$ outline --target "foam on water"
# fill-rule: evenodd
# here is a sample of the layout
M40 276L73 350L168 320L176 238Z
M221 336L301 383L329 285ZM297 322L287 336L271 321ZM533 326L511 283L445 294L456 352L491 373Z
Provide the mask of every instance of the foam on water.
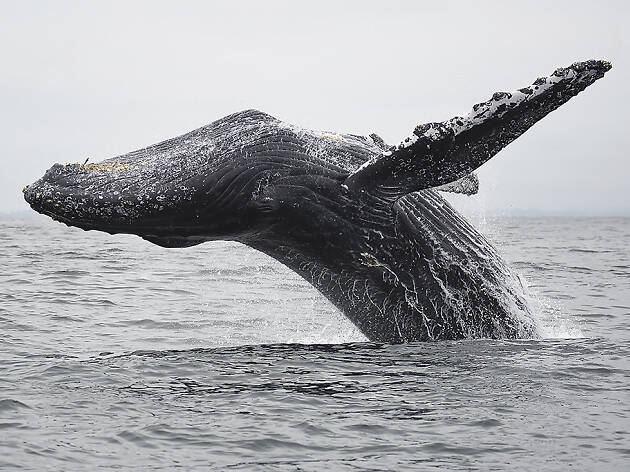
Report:
M532 290L527 284L525 278L521 276L521 280L526 290L527 299L535 319L538 333L542 339L575 339L584 338L585 335L575 319L573 317L560 302L539 294Z

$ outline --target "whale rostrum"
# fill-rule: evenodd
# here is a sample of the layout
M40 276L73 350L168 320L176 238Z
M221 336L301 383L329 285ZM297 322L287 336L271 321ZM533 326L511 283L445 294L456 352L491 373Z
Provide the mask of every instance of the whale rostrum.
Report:
M291 125L254 109L236 113L176 138L97 163L54 165L37 181L24 189L24 197L33 209L65 224L88 230L134 234L163 247L186 247L214 240L235 240L270 255L302 276L344 313L372 341L395 343L428 340L536 336L536 324L520 280L485 237L475 230L442 196L442 192L476 193L479 183L474 171L550 112L603 76L612 66L606 61L589 60L571 65L514 92L497 92L487 101L475 105L469 114L441 122L418 125L398 146L389 146L375 134L367 136L314 131Z

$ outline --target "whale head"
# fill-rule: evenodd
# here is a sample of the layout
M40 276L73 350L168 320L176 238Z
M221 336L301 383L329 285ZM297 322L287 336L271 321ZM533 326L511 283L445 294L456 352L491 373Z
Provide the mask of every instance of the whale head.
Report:
M24 197L33 209L58 221L87 230L135 234L164 247L185 247L216 239L245 239L269 228L265 221L269 213L264 210L264 189L280 178L299 172L283 154L292 151L291 139L276 130L271 136L267 129L279 121L261 112L249 110L232 115L179 137L136 151L97 163L73 164L55 164L38 180L24 189Z

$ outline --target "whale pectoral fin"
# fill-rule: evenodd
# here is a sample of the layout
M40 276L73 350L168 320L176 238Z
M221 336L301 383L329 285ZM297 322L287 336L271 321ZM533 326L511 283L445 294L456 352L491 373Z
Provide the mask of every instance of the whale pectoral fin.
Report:
M442 185L434 188L436 190L443 192L454 193L468 195L468 196L477 194L479 189L479 180L477 174L473 172L453 182Z
M489 101L475 105L468 115L455 117L444 122L419 125L410 136L401 143L364 164L346 179L345 184L350 191L375 190L385 198L397 198L410 192L444 185L458 180L478 168L541 119L600 78L611 68L610 62L590 60L558 69L549 77L537 79L532 85L513 92L496 92Z

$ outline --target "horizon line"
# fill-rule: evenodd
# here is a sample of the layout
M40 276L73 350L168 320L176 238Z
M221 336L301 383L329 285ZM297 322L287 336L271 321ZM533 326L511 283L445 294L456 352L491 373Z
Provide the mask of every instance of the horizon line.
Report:
M630 209L624 210L581 211L564 209L557 210L525 209L507 209L503 210L499 209L495 209L484 211L460 209L454 205L457 210L464 216L468 218L473 218L488 217L492 218L501 217L591 217L630 218ZM48 217L29 209L5 211L0 210L0 217L20 218L22 217L31 218Z

